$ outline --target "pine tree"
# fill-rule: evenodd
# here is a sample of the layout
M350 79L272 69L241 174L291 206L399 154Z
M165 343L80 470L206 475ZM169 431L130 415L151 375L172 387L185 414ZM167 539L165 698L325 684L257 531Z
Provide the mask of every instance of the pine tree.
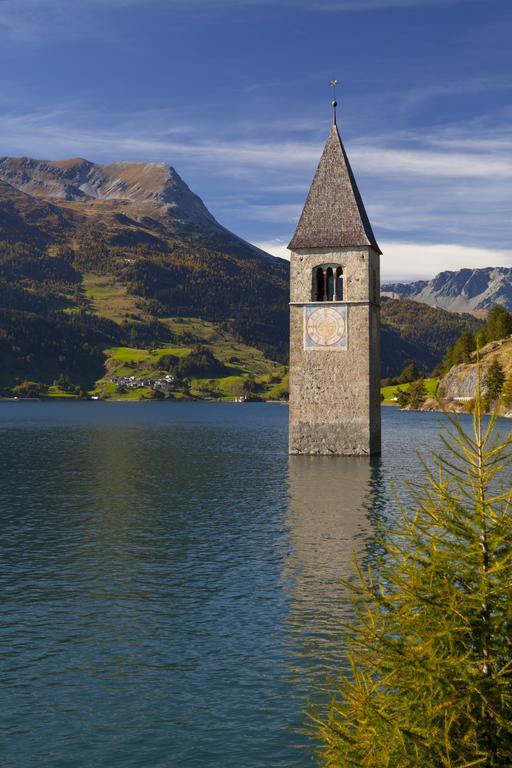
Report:
M402 371L397 380L397 383L402 384L412 382L419 378L419 372L416 364L413 360L404 367Z
M502 305L495 305L489 312L486 324L486 336L489 341L502 339L512 333L512 316Z
M502 390L502 401L504 405L508 407L512 406L512 378L509 378L505 383Z
M454 364L467 363L471 361L471 354L475 349L475 343L473 335L467 331L461 334L454 347L454 357L455 361Z
M478 350L482 349L489 341L485 327L475 334L475 343Z
M414 409L418 409L422 405L426 398L427 392L423 377L414 382L410 385L408 394L409 396L409 403L410 407Z
M405 408L409 403L409 392L401 387L398 387L394 392L394 397L396 397L399 408Z
M412 508L403 510L396 526L382 533L383 554L375 570L359 571L357 583L352 586L356 615L349 643L349 657L353 674L340 680L327 720L315 719L315 734L321 741L321 763L330 768L464 768L471 766L510 768L512 763L512 527L510 476L512 461L512 435L503 440L495 432L495 418L483 429L480 399L476 399L473 434L466 434L456 416L447 415L449 426L442 437L444 457L436 456L437 471L425 467L426 483L412 488Z
M470 362L472 353L476 348L476 344L474 336L469 332L463 332L458 338L453 346L448 349L443 361L443 371L448 372L452 366Z
M486 391L484 398L485 409L488 410L492 403L498 399L502 391L505 381L505 376L503 368L499 360L496 359L491 363L484 379L484 383Z

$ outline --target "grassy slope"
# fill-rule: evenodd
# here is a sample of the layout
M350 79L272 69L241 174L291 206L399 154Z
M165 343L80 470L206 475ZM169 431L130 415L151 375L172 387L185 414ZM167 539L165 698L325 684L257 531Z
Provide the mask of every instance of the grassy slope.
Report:
M8 362L6 375L0 370L0 385L8 387L16 380L31 378L50 384L63 371L73 382L89 387L102 370L102 347L109 347L108 372L119 369L122 361L111 345L128 343L137 348L155 343L183 354L199 341L210 347L213 353L231 367L232 374L212 383L202 379L193 381L194 392L228 397L236 393L247 376L253 375L267 397L279 397L287 387L282 368L268 358L286 361L288 325L288 264L256 256L252 248L224 230L187 228L173 219L167 207L140 199L135 202L96 200L85 203L60 199L44 202L0 181L0 244L17 244L25 248L0 262L0 307L20 313L20 318L9 316L0 321L0 353ZM382 376L396 376L411 359L425 372L432 370L463 329L476 330L474 317L458 316L412 302L395 302L390 299L382 305ZM87 312L123 326L119 329L91 328L91 317L81 318ZM147 183L152 194L163 183L155 166L156 177L140 176L141 190ZM151 362L146 349L138 361L129 356L124 363L134 363L136 374ZM172 347L162 331L164 324L173 334ZM45 331L41 340L35 332L38 321ZM64 320L50 316L57 310L64 313ZM143 171L142 166L131 169L135 176ZM241 337L248 343L240 345L236 339ZM32 319L21 315L33 313Z
M162 355L170 354L179 357L191 353L194 342L208 346L216 357L231 371L230 375L214 378L208 377L191 379L191 397L233 399L240 395L245 380L250 376L254 378L256 395L264 399L280 399L287 391L287 373L285 367L266 358L260 350L237 341L229 334L220 330L214 323L191 317L173 318L158 318L175 335L177 342L171 345L161 346L151 350L126 347L112 347L105 350L106 366L106 375L97 382L96 393L104 397L114 397L124 399L135 399L152 395L150 389L140 389L120 394L110 380L113 376L133 376L153 379L159 377L158 360ZM97 314L110 320L118 322L128 319L146 320L143 310L136 304L136 298L127 294L124 286L109 276L99 276L88 274L84 276L85 294ZM177 391L174 395L180 397L183 392Z
M142 312L137 308L136 297L127 294L125 286L116 282L112 275L100 276L85 272L83 279L84 294L90 303L91 309L101 316L118 323L130 319L141 318Z
M381 389L381 394L384 398L384 403L392 403L396 390L399 386L407 392L411 384L403 384L401 385L394 385L383 387ZM436 394L437 387L439 382L439 378L429 378L424 380L427 396L432 397Z
M229 375L216 378L196 378L191 381L191 396L226 399L239 396L249 375L255 382L255 395L267 399L279 399L286 395L288 385L286 371L282 364L274 363L258 348L237 341L233 335L216 323L194 317L158 317L160 328L171 331L173 339L172 345L160 338L160 348L151 350L127 347L110 347L105 350L106 375L98 381L96 391L107 397L119 396L109 379L114 375L129 375L154 377L158 375L157 363L159 355L168 354L182 356L188 354L194 345L200 343L210 348L213 353L230 371ZM427 355L421 362L428 371L444 346L437 336L445 334L449 339L460 331L459 317L409 302L394 302L390 300L383 303L383 349L391 336L394 365L393 370L387 370L383 363L383 373L397 374L400 367L411 359L417 359L419 348ZM86 271L81 274L81 296L89 312L116 324L139 322L147 323L156 319L148 314L145 300L127 292L127 285L112 274L98 274ZM73 295L66 295L68 313L78 312L79 306L73 303ZM131 398L150 395L151 391L135 390L121 396ZM59 396L59 392L51 390L51 396ZM471 318L463 322L478 323ZM159 345L159 339L155 337L155 344Z
M226 376L213 378L209 376L190 378L191 386L190 393L192 397L223 399L233 399L241 394L243 383L249 376L253 377L257 396L266 399L279 399L287 390L287 373L285 367L266 359L259 350L238 343L227 335L218 334L209 339L208 346L216 356L232 372ZM105 350L107 373L97 384L96 392L105 397L136 398L141 396L148 397L151 391L143 389L120 394L109 380L114 376L132 376L156 379L161 371L158 367L158 360L163 355L169 354L179 357L191 353L191 346L171 345L150 350L121 347L116 347ZM186 318L186 326L190 328L205 321ZM178 391L177 395L183 394Z

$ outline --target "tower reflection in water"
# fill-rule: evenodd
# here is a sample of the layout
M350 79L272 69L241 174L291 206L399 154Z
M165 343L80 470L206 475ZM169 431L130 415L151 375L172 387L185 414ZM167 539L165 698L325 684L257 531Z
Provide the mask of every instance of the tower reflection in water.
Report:
M353 615L347 589L341 584L341 580L350 578L354 574L353 558L366 562L371 555L374 530L371 520L383 503L379 458L373 459L326 456L290 456L289 477L290 490L287 523L290 545L284 575L290 590L289 628L291 648L290 674L308 700L321 701L342 664L344 645L342 629Z

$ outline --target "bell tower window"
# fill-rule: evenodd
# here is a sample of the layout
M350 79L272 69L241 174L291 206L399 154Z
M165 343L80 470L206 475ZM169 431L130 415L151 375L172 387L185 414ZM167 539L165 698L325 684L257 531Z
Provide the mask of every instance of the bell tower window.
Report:
M335 275L335 293L337 301L343 301L343 270L341 267L337 267Z
M318 267L316 270L316 294L313 298L317 301L324 301L325 297L325 278L324 271L322 267Z
M317 302L324 301L344 301L343 268L335 264L327 264L316 267L313 271L312 300Z

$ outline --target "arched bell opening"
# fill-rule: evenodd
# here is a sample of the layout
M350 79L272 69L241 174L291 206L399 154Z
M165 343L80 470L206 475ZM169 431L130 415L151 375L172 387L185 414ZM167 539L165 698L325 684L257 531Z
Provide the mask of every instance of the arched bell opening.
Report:
M312 274L312 300L317 302L324 301L344 301L343 267L335 264L325 264L314 268Z
M344 292L343 279L343 270L341 267L337 267L335 275L335 295L337 301L343 301L344 295L343 297Z
M317 267L316 272L315 291L314 300L319 301L324 301L325 295L325 278L324 271L322 267Z

